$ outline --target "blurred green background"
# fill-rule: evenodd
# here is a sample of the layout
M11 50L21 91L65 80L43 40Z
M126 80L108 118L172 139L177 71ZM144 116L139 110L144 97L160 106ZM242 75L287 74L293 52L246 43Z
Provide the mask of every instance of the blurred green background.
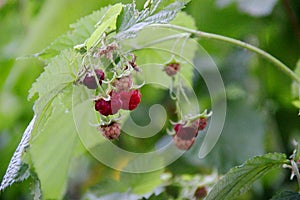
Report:
M291 142L294 138L299 140L300 126L297 109L290 103L293 99L291 92L291 80L266 61L249 52L222 42L200 39L199 43L207 50L219 67L226 87L228 108L226 123L221 137L217 145L206 159L199 161L195 155L196 151L191 151L170 166L168 170L175 174L190 173L202 173L216 169L221 173L227 172L230 168L243 162L250 157L268 152L284 152L291 155L293 147ZM0 178L4 175L10 159L17 146L26 127L33 115L32 107L34 102L27 101L28 91L35 80L43 70L43 64L40 60L21 57L39 52L58 36L69 29L69 24L101 7L119 2L128 3L132 1L82 0L0 0L0 169ZM294 69L300 56L300 0L269 1L205 0L192 0L185 9L188 14L194 17L198 29L239 39L255 45L267 51ZM275 172L255 185L243 198L248 199L268 199L277 191L284 189L296 190L296 181L290 183L288 173ZM103 166L88 156L91 161L89 173L85 176L79 186L75 184L77 180L69 182L71 186L79 187L81 192L105 177L113 177L116 172ZM13 185L0 195L0 199L31 199L29 192L30 180ZM205 106L209 106L205 85L199 83L203 80L195 78L195 90L199 95L200 103ZM80 193L71 198L75 189L69 188L68 198L75 199ZM137 1L139 7L142 7L143 1Z

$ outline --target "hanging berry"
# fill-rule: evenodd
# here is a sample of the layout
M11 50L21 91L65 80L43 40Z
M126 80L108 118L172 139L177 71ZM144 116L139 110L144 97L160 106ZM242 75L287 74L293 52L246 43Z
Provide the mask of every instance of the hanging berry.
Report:
M101 114L105 116L116 114L120 109L122 104L119 98L117 97L113 97L115 98L111 98L111 100L106 100L102 98L99 99L95 101L95 110L99 112Z
M172 62L170 63L169 63L165 66L164 71L165 71L167 75L172 77L175 76L180 69L180 64L177 62Z
M184 125L182 124L177 124L174 126L175 134L173 137L173 142L176 147L182 150L188 150L193 144L197 135L198 130L192 126L184 127Z
M88 72L85 76L83 80L83 84L86 86L88 87L86 88L92 89L96 89L98 86L97 81L95 77L92 73ZM105 78L105 75L103 71L100 69L95 69L95 73L97 77L98 81L99 79L99 84L102 85L102 80L106 79Z
M98 128L102 133L104 137L110 140L113 140L118 138L121 132L121 128L119 123L115 122L111 122L111 123L107 125L102 125L98 127L100 128Z

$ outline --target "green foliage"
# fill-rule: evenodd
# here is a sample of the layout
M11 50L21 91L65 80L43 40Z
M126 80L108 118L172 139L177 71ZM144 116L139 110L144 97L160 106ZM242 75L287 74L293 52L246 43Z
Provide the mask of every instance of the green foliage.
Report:
M107 32L114 30L116 27L116 22L117 18L121 11L123 6L121 5L123 4L115 4L115 5L109 8L105 13L105 14L97 24L98 26L97 28L87 40L86 43L87 50L88 50L92 47L99 42L99 40L102 36L102 35L105 31L109 31Z
M65 88L63 92L57 95L55 99L51 102L52 111L51 115L43 125L39 133L34 134L29 152L32 164L33 164L32 168L34 168L41 183L41 188L43 192L43 197L46 199L59 199L64 195L66 188L69 167L71 159L76 151L77 144L79 141L73 120L73 117L71 108L72 86Z
M184 44L185 37L191 36L147 26L152 24L167 23L203 30L230 36L259 45L293 67L299 56L299 47L286 13L279 2L274 9L275 1L252 3L241 1L206 0L192 1L185 11L177 13L190 0L153 0L146 3L143 11L130 4L124 5L119 2L113 6L104 7L81 19L71 26L72 30L61 36L40 53L34 55L48 63L43 73L33 85L29 95L32 100L37 93L34 109L37 119L32 135L30 148L22 149L23 157L22 164L14 181L20 181L28 177L30 168L34 183L32 188L35 199L63 198L68 189L68 198L81 196L87 188L93 187L90 199L96 199L105 195L110 195L110 199L124 199L129 197L139 199L166 199L175 197L164 191L159 195L155 189L173 183L161 181L162 170L144 174L117 173L118 177L109 177L106 168L99 163L96 170L89 165L96 161L89 157L85 163L89 166L87 175L79 169L77 175L83 176L82 180L69 180L68 175L72 157L81 156L85 149L79 141L77 130L85 130L84 141L89 141L88 147L98 146L100 151L106 147L97 130L88 123L77 126L80 121L90 119L93 109L90 98L93 94L86 94L86 89L74 84L78 78L78 72L82 65L82 54L77 53L73 46L85 44L89 50L97 44L103 33L107 33L109 41L116 39L127 52L134 51L137 56L137 61L148 81L154 80L168 85L172 80L161 71L164 64L173 59L171 49L176 53L175 60L185 58L192 62L195 49L190 39ZM210 40L201 39L200 42L216 62L226 83L230 101L225 128L218 145L208 158L199 162L196 149L191 149L180 161L180 166L166 167L175 177L180 173L198 173L189 175L190 179L177 183L179 198L187 197L179 193L187 190L186 185L202 185L201 181L193 182L199 174L208 174L211 169L217 167L222 173L252 156L275 150L290 152L289 141L299 133L297 114L290 104L290 81L274 70L266 63L253 56L241 56L244 52ZM1 159L0 174L4 174L8 162L20 138L20 133L31 116L31 104L24 101L28 88L41 69L40 63L23 60L24 64L15 63L12 58L16 55L27 55L38 51L57 36L66 30L68 24L78 17L109 3L113 4L118 1L103 1L89 0L85 5L79 0L72 2L56 0L46 1L5 1L0 5L1 29L5 34L0 35L0 63L1 73L0 89L5 88L0 95L0 145L0 155ZM255 179L287 162L283 154L268 154L248 160L242 167L233 168L214 188L208 198L217 197L230 199L247 190ZM185 63L180 74L189 82L193 81L201 106L209 106L208 96L205 92L205 84L195 77L190 65ZM262 198L271 198L269 191L280 191L281 182L288 189L294 189L294 184L287 184L288 177L275 183L261 183L259 190L253 190L250 195ZM26 198L28 182L12 186L2 193L4 199ZM143 90L144 102L162 102L167 104L163 93ZM272 199L299 199L299 194L295 192L281 192ZM294 84L296 101L292 102L300 109L298 84ZM130 146L135 147L133 140L115 142L122 147ZM293 8L297 18L299 2L292 0ZM164 140L164 133L160 133L150 142ZM181 37L180 41L175 39L160 44L160 39L165 40L169 37ZM132 167L139 161L133 160L125 167ZM109 157L122 158L109 152L104 152ZM143 123L148 119L142 115L139 120ZM256 17L238 13L240 10ZM300 61L295 71L299 75ZM83 115L74 121L74 115ZM134 46L130 41L138 42L138 46ZM139 8L144 2L137 1ZM257 17L262 15L271 15L264 18ZM168 104L166 110L173 108ZM185 52L179 55L182 48ZM144 164L152 165L145 160Z
M280 192L273 197L272 198L271 200L299 200L300 198L300 194L298 192L288 191L282 191L284 192Z
M38 98L35 102L34 108L35 114L39 117L41 116L45 109L47 109L47 105L60 93L67 87L73 84L77 78L78 71L81 65L81 60L79 55L73 51L68 50L61 52L61 54L52 59L49 64L45 68L45 70L36 81L32 86L31 90L30 88L28 99L31 99L38 92Z
M206 198L206 200L221 199L234 199L243 193L250 189L251 186L255 181L263 176L270 171L276 168L280 167L284 164L288 162L285 154L274 153L270 153L265 155L252 158L247 161L243 165L236 167L232 169L215 185Z
M149 8L147 8L140 12L136 9L134 5L130 4L126 5L123 12L118 21L118 26L116 38L121 40L123 39L135 37L137 32L141 30L145 27L152 24L157 23L166 23L172 20L176 15L183 7L184 3L176 1L164 7L163 0L157 0L153 1L153 5Z

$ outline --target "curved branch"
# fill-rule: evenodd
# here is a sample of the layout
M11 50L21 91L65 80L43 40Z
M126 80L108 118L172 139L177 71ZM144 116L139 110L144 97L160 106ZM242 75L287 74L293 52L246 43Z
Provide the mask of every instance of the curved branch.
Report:
M279 60L270 54L254 46L236 39L216 34L210 33L205 32L191 29L180 26L169 24L155 24L149 26L156 27L161 27L174 29L190 33L200 38L204 38L217 40L229 43L249 50L258 54L259 55L272 63L280 70L288 76L293 80L300 84L300 77L295 73L287 66Z

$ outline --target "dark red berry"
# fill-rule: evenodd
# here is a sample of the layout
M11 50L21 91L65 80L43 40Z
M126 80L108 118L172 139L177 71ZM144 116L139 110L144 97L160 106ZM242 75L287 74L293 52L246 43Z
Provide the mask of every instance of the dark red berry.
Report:
M95 69L95 73L99 81L99 84L102 85L102 80L106 79L105 78L105 72L104 74L103 70L99 69Z
M117 113L121 107L121 102L116 98L112 98L112 99L108 101L102 98L100 99L95 101L95 110L99 112L103 115L105 116L112 115Z
M111 102L112 101L107 101L101 98L101 99L95 101L95 110L99 112L103 115L105 116L112 115Z
M104 137L110 140L112 140L118 138L121 132L120 124L116 122L113 122L108 125L101 125L99 128L102 133Z
M172 62L174 63L170 63L165 66L164 71L165 71L167 75L171 76L171 77L177 74L177 73L180 69L180 64L176 62Z
M84 78L83 80L83 84L86 86L90 89L96 89L98 87L96 79L92 73L88 72ZM100 69L95 69L95 73L97 77L98 81L99 79L99 84L102 85L102 80L104 80L105 76L104 72Z
M139 90L133 90L129 91L122 91L118 94L120 94L120 98L122 102L122 109L127 110L134 110L138 106L141 101L141 96L142 96Z
M92 89L96 89L97 87L97 83L95 78L92 74L88 73L88 75L87 73L83 80L83 83L87 88Z
M207 196L207 190L205 186L201 186L197 188L194 194L194 197L198 200L198 199L202 199Z
M183 124L177 124L174 126L175 134L173 138L173 142L175 145L177 147L182 150L188 150L192 145L193 144L198 132L197 128L193 127L192 125L185 128Z
M194 123L197 125L198 129L198 131L205 129L207 125L207 118L202 117L198 119L193 122Z
M127 76L117 79L113 82L113 85L116 89L116 91L129 91L132 86L132 78L130 74L129 76Z

